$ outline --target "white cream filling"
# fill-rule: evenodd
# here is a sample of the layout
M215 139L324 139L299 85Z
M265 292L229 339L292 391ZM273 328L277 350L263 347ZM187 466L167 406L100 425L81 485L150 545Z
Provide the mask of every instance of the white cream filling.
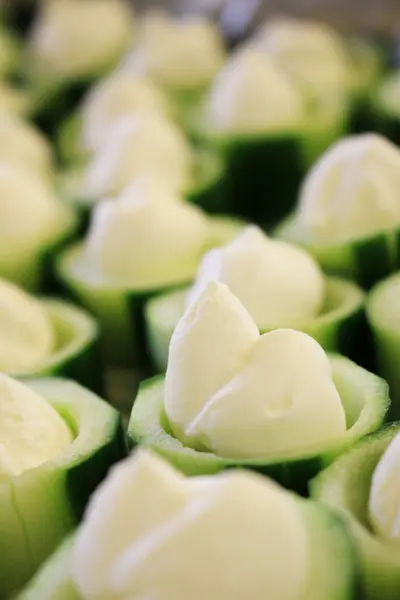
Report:
M87 600L125 600L129 598L156 598L162 600L179 600L185 598L192 600L257 600L262 597L283 600L301 600L306 587L309 568L309 552L306 527L293 496L268 479L249 472L229 472L211 477L185 478L161 459L142 449L112 469L111 474L95 493L77 536L73 560L73 574L79 593Z
M12 86L5 82L0 82L0 118L6 115L11 116L11 117L24 115L28 110L29 106L29 94L24 90L12 87Z
M168 113L168 103L162 91L150 80L124 72L117 71L102 81L91 90L85 99L82 108L82 141L84 146L91 150L99 149L103 144L108 145L108 133L110 126L117 119L138 111L146 111L164 114Z
M25 121L17 117L5 114L0 114L0 162L9 162L14 163L28 169L33 169L40 175L47 177L51 176L52 164L52 156L50 144L43 134L32 125Z
M400 543L400 490L398 484L400 476L400 434L397 434L388 447L381 458L373 474L372 478L369 501L369 516L373 527L376 533L386 540Z
M72 443L73 439L72 433L64 421L48 402L28 387L21 383L0 373L0 481L13 476L17 476L46 462L56 458Z
M216 131L237 134L259 134L277 131L295 130L300 127L303 117L303 106L301 98L297 90L278 64L271 58L254 48L246 47L233 54L214 81L205 104L205 121L207 126Z
M301 194L298 210L298 217L304 228L315 236L325 239L369 235L396 227L400 222L400 205L398 192L400 185L400 151L395 145L376 134L365 134L357 136L352 136L337 143L316 163L305 180Z
M2 162L0 168L0 261L3 265L12 261L18 255L25 255L29 260L29 253L38 253L57 237L62 229L67 212L55 195L48 182L35 172L19 165Z
M200 449L209 450L221 456L240 459L251 458L284 458L310 451L316 451L341 437L346 431L345 412L333 381L329 360L320 345L308 335L295 330L279 329L260 336L254 322L243 306L225 284L212 281L188 308L178 324L171 339L165 385L165 411L174 434L185 444Z
M51 354L54 344L54 337L52 325L50 319L41 303L21 289L5 280L0 280L0 371L8 373L22 373L32 370Z
M88 196L99 198L109 195L117 195L136 177L145 173L154 175L168 186L180 191L188 188L191 182L192 170L192 154L188 143L183 133L171 122L161 115L147 112L140 112L127 117L121 117L109 128L107 144L99 148L88 166L85 179L85 190Z
M209 232L207 217L196 207L184 202L175 194L167 189L162 182L150 177L140 177L126 188L119 198L99 202L95 207L85 250L87 262L112 280L121 283L140 287L161 284L176 273L180 273L190 279L207 245Z
M260 330L266 330L281 326L299 326L315 318L321 310L324 300L324 276L315 260L303 250L287 243L271 239L262 230L255 226L249 226L225 246L211 250L205 255L199 267L194 285L188 293L187 303L193 302L213 279L226 284L242 303Z
M276 58L288 74L296 80L303 86L318 97L329 95L333 93L340 94L347 93L351 84L352 68L351 58L340 35L327 25L319 22L299 20L287 18L270 20L260 28L255 37L254 42L256 46Z
M199 16L182 19L170 17L167 13L160 11L150 11L144 18L140 29L137 47L125 62L124 66L128 71L144 73L166 89L173 90L191 91L203 88L211 82L221 67L225 59L225 52L222 39L214 24Z
M58 0L42 2L40 11L31 31L30 49L35 59L38 59L44 70L61 77L77 77L95 74L117 62L129 44L132 30L132 12L128 4L123 0Z

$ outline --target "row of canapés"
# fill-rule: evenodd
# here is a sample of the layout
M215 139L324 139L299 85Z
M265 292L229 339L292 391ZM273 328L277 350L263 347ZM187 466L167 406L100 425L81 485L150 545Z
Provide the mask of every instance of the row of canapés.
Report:
M345 600L399 600L400 586L397 515L400 505L397 482L400 459L396 424L382 429L391 408L385 377L390 382L393 416L399 413L400 388L397 359L400 346L398 200L400 153L393 144L373 134L338 141L308 173L294 213L270 235L236 217L257 217L259 224L274 223L293 207L299 182L312 160L347 129L347 117L374 87L381 67L367 47L349 54L344 40L322 25L282 21L267 24L247 45L228 57L216 32L208 22L179 22L156 12L139 23L133 50L125 56L132 32L131 14L119 0L58 0L44 3L26 52L4 34L5 74L28 52L30 61L27 93L5 87L0 98L0 276L0 371L0 438L0 598L22 597L40 600L106 599L209 600ZM128 458L119 413L92 392L102 393L99 330L105 364L135 368L147 362L166 375L143 383L132 409L127 447L146 446ZM66 120L58 138L64 170L60 176L47 140L26 120L27 114ZM75 114L66 114L68 95L76 83L86 86L110 68L111 63L120 65L90 91ZM22 288L35 292L68 290L89 312L61 300L36 299ZM78 382L27 376L64 375ZM392 85L392 115L398 90ZM109 466L122 461L106 478Z
M132 409L127 439L132 455L127 458L118 411L76 383L51 378L21 382L1 374L0 468L0 589L2 596L39 600L155 598L170 600L213 598L296 600L325 599L340 600L396 600L400 592L399 512L400 422L384 425L390 405L387 382L341 355L328 355L312 336L294 329L275 329L262 335L248 311L226 284L212 280L195 296L173 331L166 374L143 383Z

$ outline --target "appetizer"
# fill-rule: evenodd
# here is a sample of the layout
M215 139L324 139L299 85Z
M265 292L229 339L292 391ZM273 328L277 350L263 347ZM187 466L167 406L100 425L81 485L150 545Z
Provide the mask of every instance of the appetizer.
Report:
M379 432L368 437L338 459L312 482L311 488L313 497L344 516L348 524L349 531L355 541L361 565L364 591L362 597L368 600L398 600L400 592L400 560L398 519L399 509L399 497L398 476L400 465L400 423L397 422Z
M190 283L193 279L199 262L204 252L214 245L225 243L227 235L231 235L239 225L232 221L230 230L226 221L209 217L198 208L187 203L156 178L143 176L138 178L116 198L103 200L95 205L89 231L84 242L73 246L61 255L58 264L60 277L71 291L96 315L101 325L107 358L114 364L131 365L136 362L135 357L145 359L144 342L143 307L149 296Z
M0 208L2 216L0 220L0 276L32 289L46 289L52 282L52 273L51 264L55 250L67 237L71 236L75 226L75 217L71 209L60 201L50 183L39 171L45 167L48 155L45 146L41 146L41 141L33 137L32 148L26 143L21 147L16 143L18 139L29 139L30 133L25 134L21 131L17 131L14 140L14 149L10 146L10 152L14 152L15 156L13 162L0 162ZM4 131L5 140L9 132L11 145L12 134L5 126ZM41 156L38 147L42 147L44 151ZM29 166L17 163L30 162ZM37 164L37 170L32 167Z
M226 245L206 253L199 266L193 287L188 290L180 290L155 297L148 302L145 312L149 343L154 361L159 371L166 371L169 344L173 332L187 305L213 280L224 282L239 299L252 317L261 333L280 327L290 327L307 332L321 344L325 350L339 352L360 361L360 334L365 333L363 311L364 293L354 283L334 277L325 277L314 258L299 247L269 238L258 226L249 226Z
M86 312L62 300L45 298L38 300L12 283L0 279L0 371L18 377L34 377L46 375L59 375L71 378L94 391L102 392L102 376L98 361L99 357L98 339L99 335L97 324Z
M326 271L351 278L367 288L399 267L400 262L398 257L397 240L400 223L400 204L398 200L398 190L400 183L400 150L381 136L371 133L347 138L334 145L313 167L304 181L296 210L276 229L276 235L280 238L298 243L308 249Z
M130 443L150 446L188 474L212 473L232 466L245 466L267 473L282 483L304 493L308 480L334 457L365 435L379 428L389 407L388 387L385 382L344 357L336 356L328 357L318 342L305 333L289 329L278 329L261 335L252 317L225 284L211 281L187 309L173 333L170 345L167 371L165 377L154 378L143 383L132 410L129 431Z
M300 498L278 486L275 482L250 472L232 471L211 477L185 478L160 458L142 450L119 464L95 493L78 533L64 544L20 595L17 600L97 600L101 598L125 599L154 598L161 600L204 600L235 600L268 598L278 600L354 600L357 592L357 568L352 543L340 519L318 503Z
M45 126L49 128L58 126L59 121L76 103L89 84L114 68L131 42L132 30L132 9L124 0L91 0L90 2L78 0L41 1L39 12L30 30L27 54L27 68L30 87L35 100L34 109L37 119Z
M196 138L222 153L226 161L227 195L229 199L229 212L243 216L257 223L273 223L287 213L293 205L304 168L303 146L304 130L304 108L301 93L276 61L261 51L250 47L241 47L232 55L215 79L201 107L193 120Z
M112 407L90 392L70 381L59 379L47 379L19 382L5 375L0 375L0 402L1 412L0 435L0 545L1 566L0 575L0 594L2 598L9 598L27 582L68 533L73 529L82 516L87 500L95 488L105 476L110 465L124 455L121 424L118 414Z
M308 148L308 160L310 164L332 143L341 136L346 129L350 109L352 68L352 62L344 41L338 33L325 23L289 18L277 18L263 23L256 33L252 41L255 46L276 59L302 92L307 108L304 118L314 135Z
M132 53L127 56L122 64L122 69L129 72L145 74L166 91L171 99L181 111L185 111L188 106L198 102L213 80L226 58L223 40L216 26L210 21L198 15L181 18L175 17L162 10L152 10L145 14L140 24L137 37L137 42Z

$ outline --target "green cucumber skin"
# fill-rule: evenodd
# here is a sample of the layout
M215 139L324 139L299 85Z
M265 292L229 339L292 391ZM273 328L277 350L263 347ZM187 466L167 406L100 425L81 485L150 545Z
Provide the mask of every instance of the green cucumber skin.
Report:
M374 130L376 131L397 145L400 145L400 116L391 115L379 108L375 108L374 117L375 117L374 124Z
M296 213L292 213L289 217L282 222L274 231L275 237L300 245L312 254L327 274L352 280L359 284L364 290L369 290L379 281L398 269L400 265L400 228L384 233L379 233L369 238L362 238L347 242L339 242L328 244L316 244L306 238L297 231Z
M362 437L378 429L385 419L389 403L386 383L368 372L368 393L364 393L366 404L371 402L371 396L375 400L374 411L367 424L363 423L363 430L347 439L336 447L320 453L282 462L271 462L259 460L247 460L241 461L223 458L209 452L201 452L184 447L171 433L163 408L163 376L158 376L142 382L132 410L127 433L128 446L130 450L139 445L147 446L162 455L172 464L188 476L217 473L222 470L233 468L247 468L269 476L288 488L305 496L308 490L308 482L324 469L340 454ZM353 386L352 397L358 390L354 391L354 384L348 373L349 369L359 377L359 373L363 370L347 359L332 356L331 361L335 381L342 398L346 400L348 393L348 385ZM351 423L351 402L347 399L347 413ZM344 373L344 383L337 378L340 370ZM369 391L372 377L374 387Z
M50 402L77 434L72 447L62 456L37 468L0 483L0 528L2 532L0 539L0 551L3 571L0 571L0 597L7 598L24 586L70 531L74 529L81 518L90 495L106 475L112 464L126 456L126 451L120 415L104 401L78 385L67 380L41 379L29 381L29 385Z
M307 530L309 538L309 545L312 549L311 564L311 572L308 578L309 586L301 600L350 600L360 600L360 575L354 545L352 539L348 533L342 518L329 510L313 502L303 500L298 502ZM72 559L74 536L70 536L48 560L37 574L14 600L83 600L73 583L72 568ZM321 564L325 566L329 565L329 569L321 568Z
M202 186L189 192L186 197L188 201L200 207L206 212L210 214L225 214L229 213L229 201L227 185L227 180L223 172L220 177L210 182L209 185Z
M400 430L400 422L395 422L365 438L331 464L326 470L321 472L310 484L311 497L334 510L344 518L349 532L353 538L361 568L362 582L362 600L398 600L400 596L400 556L390 546L386 546L380 539L371 532L367 516L367 507L371 478L376 466L387 447Z
M375 130L376 121L369 97L362 97L354 100L350 110L348 126L348 132L351 134L359 134L369 132Z
M226 192L230 208L228 212L243 217L248 220L262 225L271 226L288 214L294 205L304 172L303 146L300 138L287 136L281 139L239 140L228 143L225 149L225 155L227 167L226 179L227 177Z

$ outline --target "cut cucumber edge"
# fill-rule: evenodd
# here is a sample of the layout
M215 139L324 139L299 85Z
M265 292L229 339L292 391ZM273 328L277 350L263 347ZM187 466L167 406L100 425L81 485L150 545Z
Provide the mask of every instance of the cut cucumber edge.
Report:
M55 374L67 363L73 359L77 358L90 346L97 342L99 334L99 330L96 322L87 312L64 301L55 299L43 299L41 302L50 319L56 338L56 346L51 355L47 358L39 365L29 372L24 372L12 373L11 376L16 377L34 377Z
M68 538L44 564L38 572L21 592L15 596L12 600L82 600L75 588L72 578L72 555L73 549L74 537L73 535Z
M61 379L50 378L46 379L25 380L25 384L47 400L68 424L75 436L70 446L57 457L16 477L11 477L0 484L0 527L2 534L0 541L0 553L2 557L2 569L0 573L0 595L7 598L27 582L81 518L89 496L105 476L110 466L125 455L122 427L119 414L112 407L95 395L74 382Z
M301 329L313 337L329 352L340 352L346 350L339 347L338 329L347 325L347 321L358 313L362 313L364 301L364 293L358 286L348 281L332 277L326 277L326 288L325 311ZM188 290L179 290L150 299L145 309L146 326L150 349L156 366L161 373L166 369L168 357L169 343L175 328L185 309L185 295ZM262 330L263 333L268 330Z
M400 261L399 243L400 233L400 226L389 231L383 231L367 236L361 236L347 240L341 239L323 242L311 239L309 234L304 228L299 221L298 215L294 212L276 227L274 231L274 237L297 244L307 249L328 273L335 275L353 279L365 287L370 288L378 281L398 268Z
M312 497L336 511L344 517L353 536L357 547L363 569L365 596L367 600L398 600L400 591L400 555L394 551L393 545L387 544L372 532L368 521L367 506L372 474L377 464L390 442L400 430L400 423L395 423L382 430L367 437L346 453L333 462L326 470L321 472L311 483L310 488Z
M186 447L177 439L171 435L163 405L164 378L160 376L142 383L132 411L128 429L128 441L132 447L138 444L148 446L163 455L174 465L188 475L214 473L226 468L237 466L252 468L270 474L286 485L289 481L281 479L288 476L288 471L292 471L289 480L294 479L303 471L303 476L308 478L314 475L362 437L378 429L384 420L389 404L387 385L383 380L359 367L346 358L332 355L330 359L334 379L345 408L348 425L346 434L328 447L305 450L303 454L290 457L239 461L220 457L210 452L202 452Z
M311 554L310 561L311 568L308 575L307 595L303 600L333 600L353 600L357 585L357 574L353 546L340 519L328 510L312 502L296 500L299 505L300 511L306 525L309 538L309 546ZM54 554L20 594L13 600L81 600L73 582L72 572L72 559L74 536L70 536Z

